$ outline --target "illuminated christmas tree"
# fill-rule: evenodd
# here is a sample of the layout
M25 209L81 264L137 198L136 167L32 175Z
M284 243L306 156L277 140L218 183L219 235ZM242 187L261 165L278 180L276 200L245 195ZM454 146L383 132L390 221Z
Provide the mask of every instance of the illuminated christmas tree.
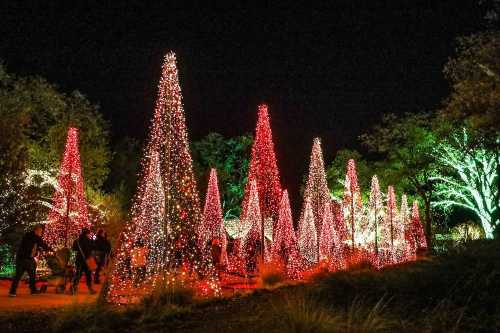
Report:
M54 249L59 249L65 247L71 247L73 242L79 235L82 229L91 227L88 217L87 204L84 191L84 181L82 175L79 150L78 145L78 129L71 127L68 130L67 138L58 177L58 185L53 195L52 206L48 216L48 222L45 229L44 237L47 243Z
M427 250L428 246L427 241L425 235L423 226L420 220L419 210L418 206L418 202L415 200L413 204L411 215L411 221L413 228L412 228L414 236L414 238L416 242L416 248L419 250Z
M210 256L209 246L207 246L211 241L215 239L219 241L221 248L221 263L227 266L227 255L226 251L227 243L226 232L223 221L219 190L218 187L217 173L215 169L211 169L204 209L202 221L198 232L199 238L199 247L204 250L204 255L208 257Z
M324 213L322 214L323 220L321 224L321 230L319 240L319 256L320 260L330 259L333 253L332 252L335 245L339 245L338 241L334 242L334 235L335 237L333 214L329 202L325 207Z
M272 244L272 259L276 261L281 261L287 264L290 256L293 251L297 251L297 241L293 225L290 204L287 190L284 190L282 194L278 220L276 226L275 237Z
M301 218L299 222L298 239L298 246L301 256L307 261L306 265L311 265L318 262L318 239L314 221L314 215L310 201L308 197L305 198L305 203Z
M400 222L399 219L395 193L393 186L389 186L388 189L386 211L386 216L384 222L382 227L381 225L381 240L380 244L384 251L383 262L384 265L394 263L398 261L397 255L398 241L398 230Z
M363 208L361 195L357 177L355 161L351 159L348 162L345 182L344 187L344 194L342 206L343 218L347 231L347 238L350 243L352 250L365 243L363 232L364 231L360 230L363 216Z
M189 148L176 63L175 53L168 53L164 60L156 105L149 138L142 163L142 174L131 212L132 218L122 235L115 262L108 294L108 300L119 301L120 296L128 292L137 280L130 261L136 251L141 250L146 252L146 276L140 279L141 285L148 287L155 284L157 279L163 277L169 272L178 272L182 267L198 271L209 269L210 264L203 260L197 244L197 232L201 219L201 215Z
M413 231L413 227L411 221L411 216L408 205L407 197L404 193L401 198L400 219L400 223L403 229L404 235L404 255L402 259L404 261L414 260L416 257L416 245L414 239Z
M251 185L252 180L256 181L260 203L260 208L263 219L271 218L275 224L278 218L278 212L281 196L281 188L279 174L276 161L267 105L259 105L258 118L248 174L248 180L245 189L241 217L246 215L245 208L250 197Z
M315 138L313 142L313 146L310 160L309 173L304 193L304 198L309 198L314 217L314 221L316 230L320 231L326 206L330 204L330 195L327 182L322 153L321 142L319 138Z
M247 272L255 271L259 260L264 260L264 248L263 243L264 235L262 227L262 218L260 210L256 180L252 180L250 183L250 197L244 210L245 212L242 223L248 226L248 230L249 230L243 238L241 244L242 248L241 253L245 261Z
M369 201L368 214L369 228L373 236L372 236L371 240L366 240L372 245L376 256L378 254L380 237L380 225L383 224L384 216L384 207L378 179L376 175L373 175L371 182L371 188Z

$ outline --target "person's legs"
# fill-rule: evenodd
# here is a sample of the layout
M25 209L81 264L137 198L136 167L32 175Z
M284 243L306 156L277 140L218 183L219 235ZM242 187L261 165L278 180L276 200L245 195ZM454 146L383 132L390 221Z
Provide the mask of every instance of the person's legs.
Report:
M104 266L104 259L103 261L100 257L99 260L97 262L97 266L96 270L94 274L94 283L96 284L100 284L100 274Z
M29 285L31 293L34 293L38 292L36 288L36 262L34 259L30 259L26 261L26 269L28 273L29 279Z
M18 284L24 273L25 269L25 267L24 260L17 260L16 263L15 273L11 286L9 293L9 294L14 295L15 295L17 290Z
M83 267L83 265L79 263L77 263L76 266L75 274L72 283L72 293L76 293L77 291L79 282L81 278Z
M95 292L93 288L92 287L92 273L85 264L84 266L83 264L83 272L85 273L86 279L86 284L88 289L91 294L94 294Z

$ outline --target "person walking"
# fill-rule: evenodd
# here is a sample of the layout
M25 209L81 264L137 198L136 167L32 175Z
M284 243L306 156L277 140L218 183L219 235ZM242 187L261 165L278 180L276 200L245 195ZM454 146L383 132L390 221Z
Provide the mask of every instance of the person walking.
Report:
M96 292L92 287L92 271L95 270L96 266L95 260L93 256L93 253L95 246L94 242L91 237L91 233L89 229L84 228L81 233L78 239L75 240L73 244L72 249L76 254L75 264L76 270L72 285L71 292L74 296L77 293L79 281L80 281L82 274L85 274L87 287L90 294L95 294Z
M37 264L34 258L35 258L40 250L51 251L53 250L42 240L43 228L41 225L36 225L32 231L26 233L23 237L20 245L17 251L15 267L15 275L10 288L9 295L11 297L15 297L17 292L18 285L24 273L27 272L29 277L29 286L32 296L40 293L35 284L36 280L36 268Z
M96 236L95 245L96 254L97 268L94 275L94 284L100 284L100 278L102 270L106 267L108 262L111 251L111 244L107 238L107 234L105 230L99 229Z

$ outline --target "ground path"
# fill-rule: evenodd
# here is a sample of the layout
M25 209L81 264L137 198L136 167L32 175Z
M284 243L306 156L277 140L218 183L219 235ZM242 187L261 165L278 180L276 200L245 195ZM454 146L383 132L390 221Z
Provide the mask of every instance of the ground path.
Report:
M8 297L11 280L5 279L0 281L0 312L5 311L25 311L42 310L69 305L94 302L97 298L97 294L91 296L88 292L84 282L82 282L79 287L79 293L76 295L60 294L56 294L55 287L49 285L46 293L38 295L31 295L27 284L23 281L20 282L16 297ZM97 284L94 288L98 291L101 287ZM37 284L38 289L41 284Z
M20 282L17 292L17 296L13 298L8 296L11 280L7 279L0 280L0 311L29 311L44 310L77 304L81 304L94 302L97 298L98 294L92 295L89 294L83 278L79 286L77 295L59 294L55 293L55 286L49 285L46 293L38 295L31 295L27 284L24 280ZM223 274L222 292L224 296L231 296L237 292L245 292L255 289L257 283L255 278L249 278L233 275L227 275ZM101 285L95 285L94 290L99 291ZM37 283L38 288L45 283Z

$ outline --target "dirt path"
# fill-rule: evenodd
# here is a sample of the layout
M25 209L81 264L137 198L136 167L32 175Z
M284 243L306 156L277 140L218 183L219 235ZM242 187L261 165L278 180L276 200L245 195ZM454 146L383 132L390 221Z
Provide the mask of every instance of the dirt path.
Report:
M42 310L69 305L94 302L97 298L97 295L88 295L87 288L84 283L81 283L79 287L79 293L75 296L64 294L55 294L55 287L49 286L46 293L38 295L31 295L27 284L23 280L19 285L17 293L17 297L9 297L8 293L10 285L10 280L0 280L0 311L27 311ZM100 286L96 284L95 288L98 292ZM38 289L41 284L37 284Z

